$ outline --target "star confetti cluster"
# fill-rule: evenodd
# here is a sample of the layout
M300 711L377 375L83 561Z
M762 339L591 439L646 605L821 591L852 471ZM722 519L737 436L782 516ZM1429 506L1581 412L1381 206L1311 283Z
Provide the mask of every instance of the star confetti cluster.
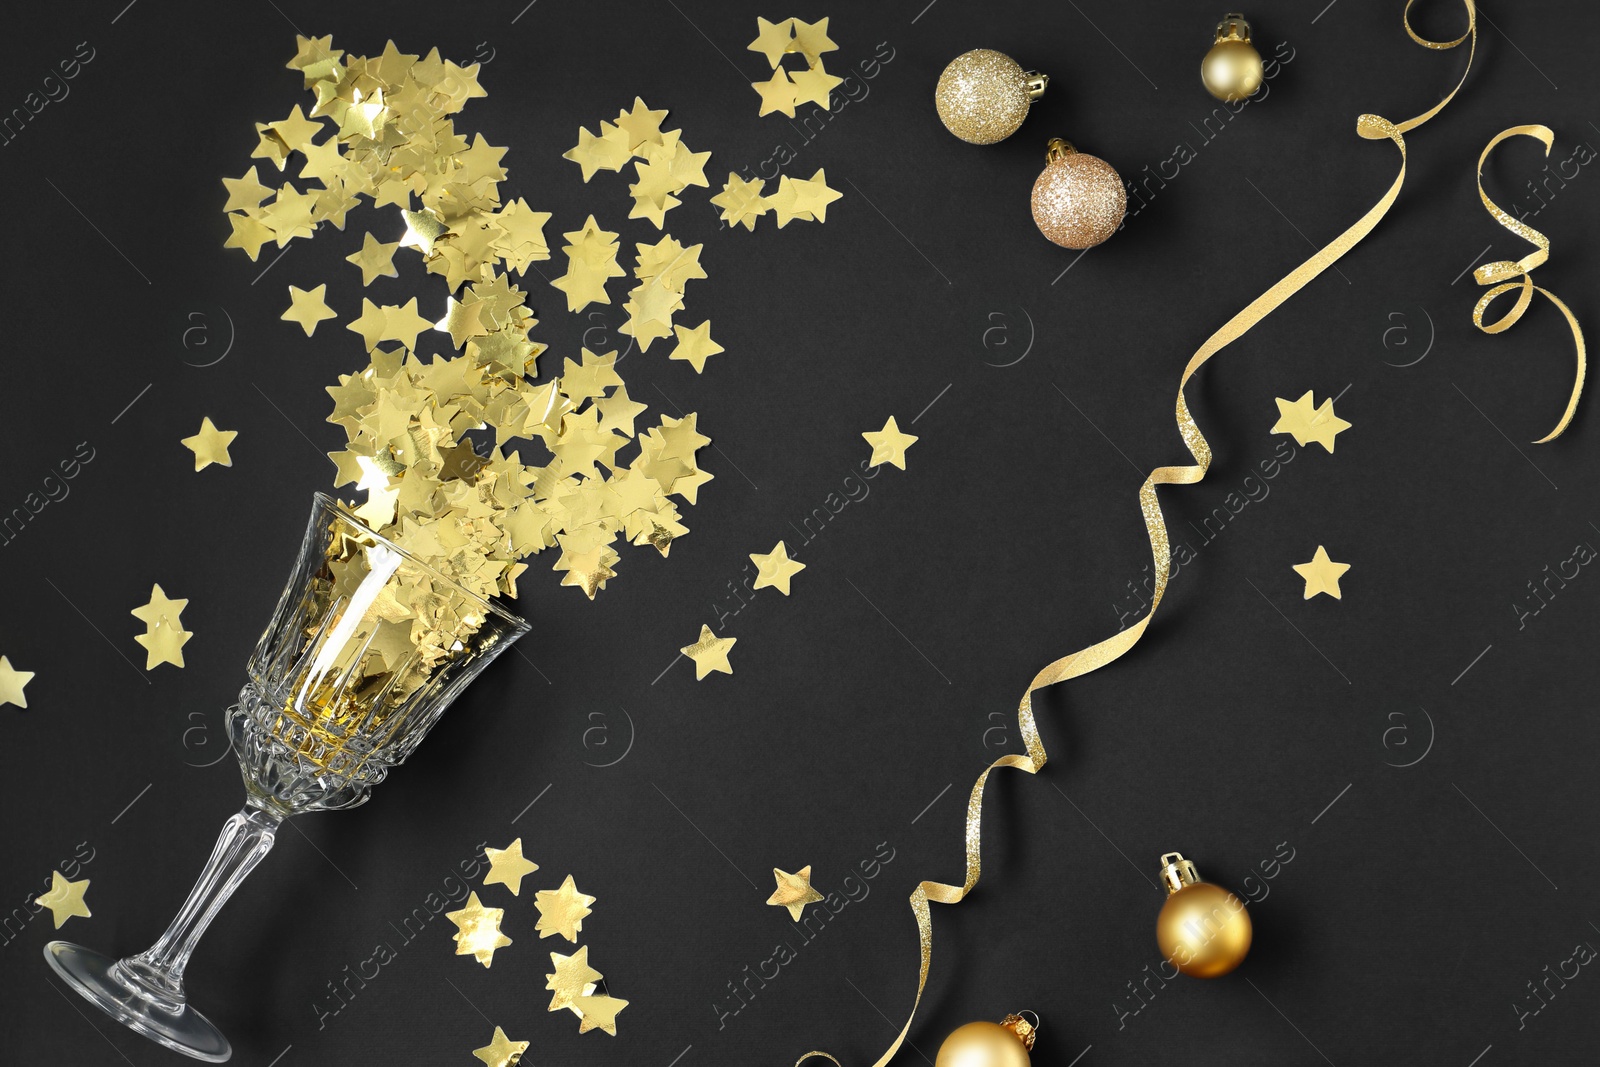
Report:
M135 640L147 651L146 670L151 670L163 663L169 663L179 668L185 667L182 648L194 634L183 629L181 613L188 605L188 599L169 599L158 584L154 584L148 602L131 610L131 614L146 625L146 633L135 635Z
M479 596L515 595L523 557L555 548L555 570L591 598L615 575L617 538L667 554L673 540L687 533L675 497L692 504L710 475L699 470L694 453L710 440L697 432L695 413L635 430L646 406L630 399L612 353L565 359L562 374L535 384L544 345L528 337L538 320L512 276L551 256L542 231L550 215L501 196L503 149L456 131L453 116L483 91L476 66L401 53L391 41L378 58L347 56L324 38L302 38L290 63L317 99L308 114L297 106L280 122L259 124L256 157L282 172L298 157L303 188L262 186L253 167L240 179L224 179L232 234L226 243L256 257L262 244L309 236L324 221L342 230L348 211L363 200L397 209L404 232L392 243L365 233L361 250L348 257L367 283L398 274L393 258L400 249L414 249L429 272L444 276L450 295L440 318L422 314L416 297L394 306L363 299L361 314L346 324L369 352L369 365L328 388L347 445L330 455L338 469L335 487L352 485L367 497L355 513L369 525ZM669 239L641 248L628 331L641 339L668 336L686 279L706 277L693 250ZM627 151L642 150L641 182L690 183L708 155L689 153L675 132L659 131L662 116L639 103L616 122ZM558 281L572 311L604 297L604 279L617 275L614 241L592 218L568 238L569 273ZM310 333L328 316L325 286L291 290L288 318ZM451 353L425 360L417 353L419 338L431 330L449 335ZM539 439L550 462L525 462L509 442Z
M552 972L547 974L546 990L552 992L548 1012L570 1011L579 1018L579 1034L598 1029L615 1036L617 1016L630 1002L597 991L605 976L589 964L587 944L569 956L551 951ZM488 969L496 951L514 943L500 931L506 909L485 907L473 891L462 909L445 914L456 927L456 955L470 955ZM579 891L570 873L556 889L536 891L534 898L539 917L535 928L541 937L560 936L575 944L597 898ZM521 837L503 849L485 848L489 869L483 880L484 886L502 885L518 898L523 879L540 869L538 865L524 856ZM509 1067L528 1049L529 1041L511 1041L497 1025L491 1043L473 1053L492 1067Z
M753 233L757 219L771 211L780 230L791 221L808 221L825 222L828 205L842 198L842 194L828 186L824 169L819 168L810 179L796 179L782 174L776 192L770 196L765 194L766 179L746 180L731 172L721 192L709 199L712 204L723 209L720 218L732 226L742 225Z
M794 118L797 104L812 103L830 110L830 93L844 80L826 72L822 58L823 53L836 50L839 46L828 37L828 17L809 24L794 17L773 23L758 17L758 34L747 50L761 53L769 62L774 73L768 81L750 83L760 97L760 117L775 112ZM782 65L783 56L797 53L805 58L807 67L790 71Z
M580 165L585 184L600 170L619 172L629 162L634 161L636 180L628 186L635 203L628 218L646 218L659 229L664 229L666 212L682 204L677 195L691 186L710 187L703 170L712 153L692 151L681 139L681 130L662 131L661 124L668 114L667 110L652 110L637 96L631 111L623 108L612 122L601 121L599 137L580 126L578 144L562 156Z

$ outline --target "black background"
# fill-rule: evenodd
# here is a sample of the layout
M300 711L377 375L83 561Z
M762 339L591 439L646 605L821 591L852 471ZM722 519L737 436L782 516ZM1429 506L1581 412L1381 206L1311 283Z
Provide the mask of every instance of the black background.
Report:
M467 694L368 809L295 820L201 945L188 975L193 1000L234 1039L238 1064L466 1063L496 1025L531 1043L530 1064L786 1064L811 1047L870 1064L909 1010L918 956L906 896L920 878L961 881L963 796L986 761L1020 747L1013 702L1039 665L1113 633L1149 558L1134 491L1149 467L1188 461L1170 415L1178 371L1209 332L1376 202L1397 169L1394 148L1355 137L1357 114L1416 115L1458 80L1467 51L1427 52L1404 37L1398 3L1275 4L1249 9L1263 53L1293 58L1221 134L1196 74L1220 6L910 2L781 10L726 3L207 4L99 1L31 8L13 29L0 106L9 111L85 39L95 59L4 149L8 326L0 503L9 512L84 440L96 458L0 555L0 650L35 677L26 710L3 709L4 911L21 908L85 841L92 913L55 935L39 916L0 947L6 1062L178 1063L65 993L38 955L52 935L131 953L161 932L242 793L218 725L296 545L312 492L330 486L326 385L363 362L347 330L363 295L442 310L444 286L401 252L402 276L360 291L346 257L368 229L394 240L393 211L363 208L272 262L223 249L222 178L249 167L253 128L311 100L284 65L299 27L362 55L385 45L488 62L458 128L507 147L504 192L552 213L550 244L592 212L631 246L656 237L610 172L586 185L560 153L639 94L711 160L713 184L789 145L800 178L820 167L843 194L824 223L723 230L699 188L668 216L668 232L706 247L682 322L709 316L726 351L700 377L656 348L621 364L632 394L659 411L698 410L713 474L669 559L627 549L613 585L591 604L532 559L520 607L534 631ZM1474 330L1472 265L1529 251L1482 210L1472 182L1477 152L1502 127L1542 121L1558 132L1550 167L1600 140L1593 6L1548 0L1485 10L1475 66L1457 102L1410 136L1412 167L1398 205L1370 238L1202 372L1189 395L1217 457L1203 485L1164 494L1174 534L1200 550L1133 654L1036 702L1051 763L1039 778L1000 773L988 789L983 883L962 907L937 907L930 990L900 1063L929 1061L954 1025L1032 1007L1046 1020L1034 1061L1059 1064L1551 1063L1593 1045L1600 976L1587 968L1518 1028L1526 985L1600 937L1591 696L1600 581L1587 570L1520 621L1528 584L1599 538L1592 394L1565 438L1536 448L1571 388L1571 342L1547 304L1499 338ZM1252 957L1230 979L1169 982L1135 1014L1130 984L1155 962L1156 857L1176 848L1213 880L1258 897ZM1195 155L1112 240L1078 260L1034 232L1027 196L1049 136L1064 135L1135 179L1187 144ZM392 929L479 848L518 836L541 867L517 897L478 886L514 941L488 970L457 956L442 917L408 945ZM756 117L754 16L834 16L829 70L853 76L854 99L823 123ZM929 99L943 64L974 46L998 47L1054 79L1019 134L995 148L965 146L940 128ZM614 1039L545 1013L547 952L530 895L570 873L598 902L582 938L626 1009ZM1599 330L1600 178L1586 165L1530 219L1555 246L1536 276ZM748 556L782 538L807 566L787 600L768 589L723 623L737 674L698 682L674 652L716 617ZM764 902L772 868L808 865L825 893L886 842L894 857L810 944ZM1354 424L1332 454L1301 448L1270 482L1244 480L1282 446L1273 400L1310 389ZM922 440L806 544L794 526L840 487L890 413ZM189 600L187 668L144 672L130 616L154 582ZM618 344L619 305L576 316L530 271L549 360ZM1531 209L1540 149L1524 137L1498 151L1486 180L1502 205ZM1292 570L1320 544L1351 565L1342 600L1305 600ZM181 445L205 414L238 433L231 466L194 473ZM311 340L280 318L288 286L326 282L336 312ZM399 956L334 1016L327 988L383 941ZM728 988L785 940L800 951L737 1015ZM1188 523L1266 485L1209 545ZM1421 6L1418 29L1439 40L1462 31L1459 4Z

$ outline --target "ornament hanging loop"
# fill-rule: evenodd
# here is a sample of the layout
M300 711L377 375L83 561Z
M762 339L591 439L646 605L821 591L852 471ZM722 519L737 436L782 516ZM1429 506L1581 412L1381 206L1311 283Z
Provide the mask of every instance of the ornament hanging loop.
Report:
M1187 886L1200 881L1197 869L1193 863L1183 857L1180 852L1162 854L1160 876L1169 896Z
M1251 31L1248 23L1242 13L1227 13L1217 27L1215 33L1214 43L1222 43L1231 41L1249 44L1251 40Z
M1007 1015L999 1025L1005 1029L1011 1031L1031 1054L1041 1022L1037 1013L1029 1011ZM1032 1016L1032 1022L1023 1016Z
M1056 137L1050 139L1047 144L1046 162L1055 162L1077 152L1076 147L1063 138Z
M1044 95L1050 80L1049 75L1038 71L1026 71L1025 76L1024 88L1030 101L1036 101Z

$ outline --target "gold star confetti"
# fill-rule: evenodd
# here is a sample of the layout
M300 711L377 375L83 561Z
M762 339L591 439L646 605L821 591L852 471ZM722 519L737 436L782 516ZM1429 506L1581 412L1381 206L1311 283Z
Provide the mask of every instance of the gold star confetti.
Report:
M0 707L9 704L26 709L28 706L24 691L25 686L35 677L35 672L16 670L7 656L0 656Z
M784 19L776 24L758 16L758 37L749 44L748 50L755 51L764 55L773 69L778 68L784 54L794 50L794 18Z
M722 192L710 198L710 203L722 208L721 219L731 225L745 225L748 230L753 231L757 219L771 209L770 205L762 195L765 183L764 179L745 180L730 172Z
M161 663L169 663L182 669L185 665L181 649L194 634L182 629L176 621L163 618L143 634L136 634L135 639L147 652L146 671L152 670Z
M1336 599L1342 599L1339 583L1340 577L1350 569L1350 565L1332 561L1323 546L1319 545L1311 562L1293 565L1293 570L1305 580L1304 599L1308 600L1320 593L1325 593Z
M551 215L502 195L505 150L455 124L466 102L484 95L476 66L461 67L432 52L419 58L390 44L375 58L346 55L320 39L302 43L293 62L315 101L305 113L258 127L257 159L285 175L277 189L257 179L267 165L225 183L232 246L255 258L266 243L310 236L325 222L343 228L346 213L364 203L394 208L405 231L396 246L414 249L426 272L441 277L449 289L441 323L456 351L426 360L414 350L427 323L414 302L382 306L366 301L350 326L370 353L365 364L330 386L331 421L343 429L347 442L330 456L337 469L334 485L355 486L357 516L479 596L514 596L528 556L554 549L559 580L594 595L622 566L616 539L667 554L673 541L689 532L678 509L709 479L690 454L669 450L661 432L675 422L648 423L614 371L615 355L566 359L567 374L539 379L539 357L548 347L530 335L538 320L511 276L552 255L542 232ZM636 101L571 154L586 173L641 157L640 194L666 211L667 197L704 181L705 153L694 153L660 123L666 114ZM669 339L687 279L706 276L692 250L666 238L643 262L625 333ZM400 623L357 666L365 692L411 692L426 681L438 643L447 648L471 617L453 610L413 619L411 638L430 667L407 673L394 691ZM604 300L606 280L622 276L616 237L591 221L569 238L567 275L558 281L573 309ZM349 260L363 270L364 284L396 267L391 247L363 233L363 249ZM359 568L361 549L342 547L329 553L342 567Z
M486 968L491 967L495 950L512 944L512 940L500 933L500 924L504 913L504 909L483 907L475 892L470 892L465 906L460 910L446 913L446 917L458 927L458 933L452 937L458 943L456 955L472 955Z
M501 1027L496 1026L490 1045L473 1050L473 1055L489 1067L515 1067L531 1044L527 1041L510 1041Z
M400 243L383 243L378 241L370 231L363 235L363 244L361 250L345 258L360 269L363 277L362 285L366 286L380 276L398 277L398 270L393 263L393 256Z
M677 340L677 345L669 355L670 359L688 361L698 374L703 372L706 359L713 355L721 353L725 350L710 338L710 322L707 320L699 326L691 328L680 325L674 327Z
M55 928L59 929L68 919L75 916L90 917L91 913L83 899L91 880L69 881L58 871L52 871L52 887L45 893L37 897L35 902L43 908L48 908L52 913Z
M182 439L181 443L193 452L195 457L195 472L200 471L213 464L232 467L229 446L238 435L236 431L219 430L209 417L204 417L200 429L195 435Z
M796 104L808 102L829 110L831 91L845 80L828 74L823 65L822 53L837 50L837 44L828 37L828 17L811 24L793 17L774 24L758 16L758 35L747 48L765 56L774 72L770 81L750 83L761 97L759 116L776 111L794 118ZM783 56L797 52L805 57L808 67L791 71L782 66Z
M806 904L823 900L823 896L810 885L811 864L792 874L774 867L773 872L777 887L766 903L770 905L787 907L793 921L798 922Z
M1334 412L1332 399L1325 399L1320 407L1313 406L1313 391L1309 390L1293 403L1281 398L1275 398L1280 417L1269 432L1292 434L1298 445L1304 446L1313 440L1321 445L1330 453L1334 452L1336 434L1351 427L1351 423L1337 417Z
M679 652L695 661L697 681L702 680L710 673L714 671L731 675L733 671L728 655L738 638L717 638L709 626L703 624L699 637L695 643L681 648Z
M584 996L575 998L574 1005L582 1015L578 1033L585 1033L598 1028L613 1036L616 1036L616 1016L628 1005L628 1001L608 996Z
M887 462L901 469L905 469L905 454L907 449L920 438L916 436L903 433L898 428L895 418L890 416L881 431L865 432L861 435L873 447L868 466L877 466Z
M775 587L785 596L790 595L790 580L792 576L805 569L806 565L789 558L785 542L780 540L772 551L766 554L750 554L749 558L758 568L757 578L751 589L756 590L767 587Z
M310 290L302 290L292 285L288 286L291 302L290 308L281 315L281 320L294 322L302 327L307 337L312 336L319 321L337 317L324 301L327 287L325 283Z
M186 599L174 599L168 598L159 584L153 584L151 593L147 603L130 610L131 614L149 627L154 627L164 619L169 620L175 624L180 622L180 615L190 602Z
M589 905L596 903L596 898L579 892L576 888L573 876L569 874L558 889L536 892L535 905L541 916L536 927L541 938L558 934L575 943L584 918L593 913Z
M520 895L520 884L523 877L539 869L538 865L524 858L520 836L504 849L484 848L491 868L483 881L485 885L498 884L506 885L514 895Z
M580 127L578 144L564 153L562 158L578 163L582 170L583 181L587 183L598 170L620 171L633 156L627 134L619 127L609 122L601 122L601 134L598 138L586 128Z
M790 79L787 71L780 67L775 69L770 80L750 83L760 96L758 117L777 112L791 118L795 116L796 86Z
M580 947L572 956L564 956L554 952L550 953L554 972L547 974L546 989L553 992L548 1011L553 1012L566 1008L581 1017L582 1013L575 1003L577 998L592 995L596 983L604 976L588 964L588 945Z

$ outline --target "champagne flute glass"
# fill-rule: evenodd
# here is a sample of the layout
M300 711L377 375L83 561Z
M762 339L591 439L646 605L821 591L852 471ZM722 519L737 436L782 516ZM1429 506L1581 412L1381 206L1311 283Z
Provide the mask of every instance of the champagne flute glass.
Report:
M280 822L293 814L358 806L390 769L405 760L455 697L495 658L528 629L530 625L447 577L360 522L331 497L319 493L290 579L248 664L247 682L227 716L229 737L240 764L247 794L244 808L226 822L203 872L169 928L148 950L120 961L71 943L53 940L44 949L48 963L79 994L123 1024L164 1046L208 1062L224 1062L232 1053L227 1037L188 1003L182 975L197 942L222 905L272 847Z

